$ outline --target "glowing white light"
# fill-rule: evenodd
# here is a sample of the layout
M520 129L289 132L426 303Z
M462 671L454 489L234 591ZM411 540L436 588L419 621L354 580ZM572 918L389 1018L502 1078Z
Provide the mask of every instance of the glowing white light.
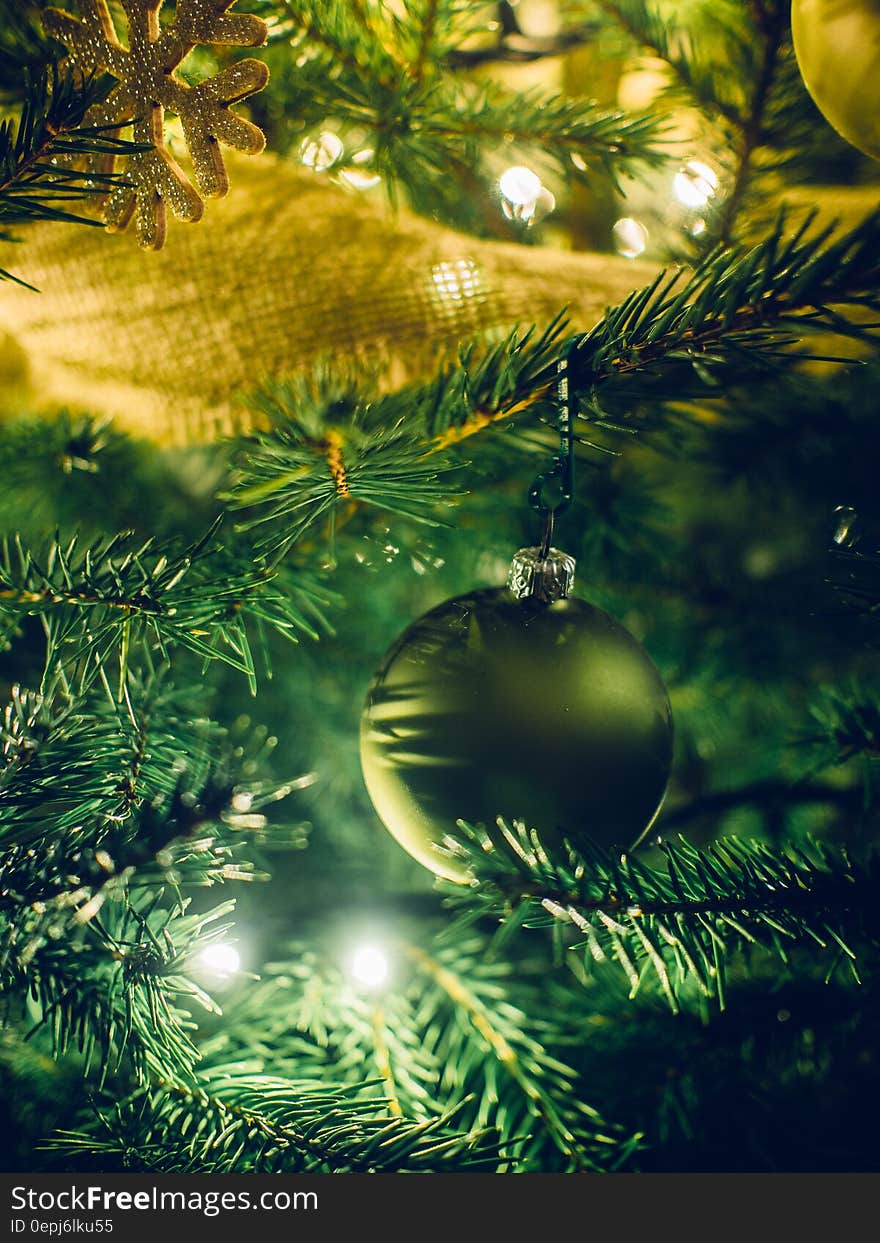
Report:
M301 147L301 159L304 164L318 172L325 171L338 161L343 154L344 146L339 136L331 131L323 131L316 136L305 140Z
M616 251L623 257L632 259L637 257L645 251L648 243L648 232L644 225L632 218L621 218L616 221L613 227L612 234Z
M241 964L241 957L239 951L232 945L219 942L207 946L200 950L196 959L198 966L208 973L220 979L227 978L237 973Z
M502 173L499 179L499 188L502 196L514 205L524 206L536 200L540 192L542 184L539 177L530 169L524 166L511 166Z
M543 190L540 178L530 169L524 166L511 166L502 173L498 182L504 213L510 218L525 221L530 221Z
M350 971L357 984L369 989L378 989L387 981L389 973L389 963L386 954L376 945L366 944L359 947L352 957L350 964Z
M696 209L705 206L714 195L718 187L718 177L714 170L703 162L695 160L689 162L674 176L673 187L674 193L681 203L688 207Z

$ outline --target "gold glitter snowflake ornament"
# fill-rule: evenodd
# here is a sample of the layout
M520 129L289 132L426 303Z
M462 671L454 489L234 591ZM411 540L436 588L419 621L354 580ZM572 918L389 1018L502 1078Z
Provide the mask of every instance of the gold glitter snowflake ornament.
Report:
M112 190L104 205L104 222L112 230L124 229L134 213L137 237L142 246L161 249L165 235L167 203L177 218L192 222L202 217L203 198L224 196L229 185L219 143L252 155L261 152L266 141L260 128L233 113L230 107L265 87L269 73L264 63L248 57L190 87L174 71L198 43L256 47L266 42L267 26L256 16L228 12L235 0L177 0L173 20L161 25L159 16L163 0L120 0L128 26L128 48L120 42L106 0L78 0L82 18L52 7L43 13L46 32L68 47L70 60L84 76L105 72L118 81L106 100L88 110L88 124L110 126L117 132L130 124L133 141L147 145L145 150L125 156L125 182ZM196 187L173 158L165 145L165 110L178 116L192 164ZM106 157L103 171L112 171L114 156Z

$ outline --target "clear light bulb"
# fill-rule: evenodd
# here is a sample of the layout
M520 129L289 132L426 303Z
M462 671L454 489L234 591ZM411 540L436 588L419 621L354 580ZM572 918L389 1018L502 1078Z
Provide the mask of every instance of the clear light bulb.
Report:
M511 166L502 173L499 179L499 188L501 193L511 204L524 206L536 200L541 188L540 178L530 169L524 166Z
M303 143L300 150L302 163L318 172L325 171L337 162L343 154L344 146L338 135L331 131L323 131L316 136L306 139Z
M502 173L498 183L504 212L509 218L525 221L530 220L543 190L540 178L530 169L524 166L511 166Z
M697 160L691 160L674 176L673 189L675 195L682 204L693 209L704 207L716 193L718 186L718 175L709 165Z
M632 259L637 257L645 251L648 243L648 232L644 225L635 219L626 217L617 220L611 230L616 251L623 257Z

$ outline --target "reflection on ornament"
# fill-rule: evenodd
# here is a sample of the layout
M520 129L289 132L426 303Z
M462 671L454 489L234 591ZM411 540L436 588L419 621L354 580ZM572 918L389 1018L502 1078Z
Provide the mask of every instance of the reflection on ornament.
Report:
M342 169L339 175L341 180L351 188L362 191L372 189L380 183L381 178L376 174L353 167Z
M876 0L794 0L791 13L794 45L799 67L809 93L829 123L852 145L875 159L880 160L880 2Z
M565 597L547 605L534 598L518 599L506 588L476 591L445 602L412 624L390 649L370 689L361 722L361 758L366 785L377 812L393 836L418 861L441 876L461 883L469 879L463 866L438 848L460 818L493 829L497 816L522 820L553 844L563 838L629 847L642 837L660 809L673 753L671 713L664 684L645 650L614 618L583 601Z
M634 259L643 254L647 246L649 237L648 230L638 221L629 217L616 220L612 230L612 236L617 253L626 258Z
M675 195L683 205L696 209L706 206L718 189L718 176L710 166L698 160L694 160L687 163L674 177L673 188Z

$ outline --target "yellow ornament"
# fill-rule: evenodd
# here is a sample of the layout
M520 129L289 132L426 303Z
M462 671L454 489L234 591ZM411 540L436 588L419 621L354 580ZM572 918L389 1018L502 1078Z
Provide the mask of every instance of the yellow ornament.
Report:
M193 222L202 216L202 198L225 195L228 185L220 143L249 154L260 153L266 143L261 129L232 112L231 106L263 88L269 76L264 63L248 57L191 86L174 72L198 43L256 47L266 41L268 26L256 16L227 12L235 0L178 0L173 21L160 25L161 0L122 0L128 27L128 47L121 44L106 0L80 0L81 18L51 7L42 15L46 31L69 49L69 60L86 78L105 71L118 82L105 100L88 110L86 123L108 127L116 133L130 125L132 139L145 147L126 158L124 177L107 198L103 216L108 229L124 229L134 213L137 237L142 246L160 250L165 238L166 202L178 218ZM191 159L197 189L168 151L165 141L165 110L177 115ZM117 158L105 157L103 171L111 171Z
M827 120L849 143L871 157L880 160L880 0L792 0L792 29L797 60L808 91Z

